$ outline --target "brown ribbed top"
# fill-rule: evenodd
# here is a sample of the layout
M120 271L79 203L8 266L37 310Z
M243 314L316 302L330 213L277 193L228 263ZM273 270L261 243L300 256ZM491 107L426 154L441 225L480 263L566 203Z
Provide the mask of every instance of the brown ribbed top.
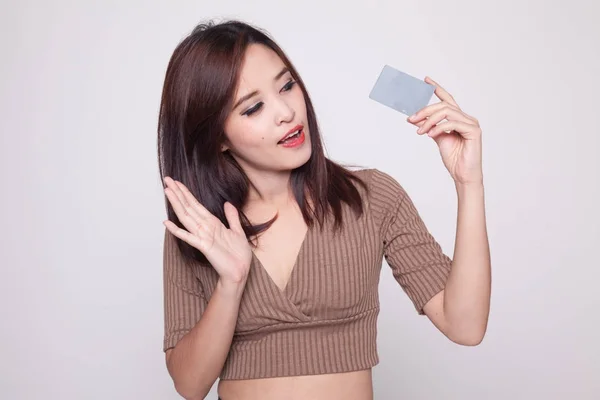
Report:
M376 169L353 171L367 182L371 194L357 186L365 202L365 212L359 219L348 206L344 205L344 229L334 235L332 217L322 230L316 224L308 230L287 285L283 291L274 283L257 258L253 257L244 293L242 297L232 345L220 379L244 379L343 372L370 368L377 364L376 327L379 310L378 286L383 256L392 269L393 275L413 303L418 313L422 314L425 303L444 288L451 266L451 259L444 254L440 246L428 231L408 195L396 180L389 175ZM163 350L171 349L200 319L218 280L218 274L209 266L185 263L176 245L175 237L165 230L164 265L164 287L165 333Z

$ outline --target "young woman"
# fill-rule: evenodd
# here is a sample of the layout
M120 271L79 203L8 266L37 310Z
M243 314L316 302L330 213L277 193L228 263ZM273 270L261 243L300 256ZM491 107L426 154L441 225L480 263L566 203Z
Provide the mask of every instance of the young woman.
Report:
M376 323L379 310L378 285L383 256L419 314L425 315L453 342L474 346L482 340L487 324L490 296L490 263L484 212L484 195L481 162L481 132L477 120L462 111L449 93L427 77L440 101L423 109L408 120L437 142L445 165L456 183L458 199L458 226L453 260L446 256L425 226L407 193L393 177L376 169L350 170L324 157L315 111L305 86L289 59L266 33L240 21L200 24L174 51L166 73L159 118L159 162L168 202L164 249L165 333L164 347L168 370L179 394L188 399L203 399L219 377L218 394L224 400L244 399L372 399L371 368L377 364Z

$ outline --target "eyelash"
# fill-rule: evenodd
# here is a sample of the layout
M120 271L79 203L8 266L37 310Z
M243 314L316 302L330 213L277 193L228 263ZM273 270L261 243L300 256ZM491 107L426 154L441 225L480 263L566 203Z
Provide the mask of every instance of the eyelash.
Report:
M263 102L259 102L259 103L242 114L243 115L250 116L261 109L262 107ZM290 91L296 83L296 81L291 80L285 84L283 88L286 91Z

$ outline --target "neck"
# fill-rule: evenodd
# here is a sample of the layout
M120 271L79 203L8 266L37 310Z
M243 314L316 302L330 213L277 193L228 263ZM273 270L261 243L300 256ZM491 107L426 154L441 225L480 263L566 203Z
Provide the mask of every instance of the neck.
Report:
M279 209L280 207L289 205L290 201L294 199L290 181L291 171L274 172L259 171L246 172L250 182L248 196L246 204L259 204L263 206L271 206Z

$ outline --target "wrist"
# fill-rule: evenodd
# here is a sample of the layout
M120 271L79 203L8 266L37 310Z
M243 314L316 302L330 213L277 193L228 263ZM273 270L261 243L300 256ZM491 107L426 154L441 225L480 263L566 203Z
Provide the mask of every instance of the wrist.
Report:
M221 278L218 279L215 290L227 297L237 298L241 298L241 296L245 288L246 278L238 281L234 281L228 280Z
M478 180L476 180L468 182L455 182L455 186L458 193L464 192L475 191L482 191L484 188L483 178Z

